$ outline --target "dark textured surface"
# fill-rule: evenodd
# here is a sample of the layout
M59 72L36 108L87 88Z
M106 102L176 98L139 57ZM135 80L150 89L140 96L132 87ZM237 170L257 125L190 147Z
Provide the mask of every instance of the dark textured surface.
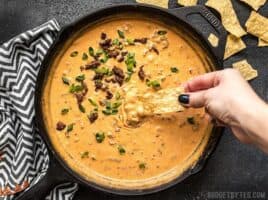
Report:
M240 143L235 139L231 132L227 129L224 133L219 143L217 148L202 171L172 188L162 192L152 195L140 197L131 197L134 199L192 199L206 199L206 192L211 191L259 191L266 192L266 197L268 200L268 156L253 147L247 146ZM132 1L111 1L107 0L103 1L91 0L60 0L56 1L50 0L41 0L37 1L33 0L0 0L0 44L21 32L34 27L52 18L56 18L61 26L69 23L91 11L109 4L124 2L134 2ZM268 100L268 48L257 48L257 39L251 36L244 36L243 38L247 45L247 49L239 53L235 56L225 61L224 66L228 67L235 61L245 58L259 71L259 77L251 82L252 86L261 97ZM75 199L83 200L84 199L122 199L115 196L109 196L98 192L80 188L76 195ZM249 7L244 4L233 1L233 3L243 26L250 12ZM268 17L268 2L266 5L260 9L260 13ZM178 7L175 1L171 0L169 4L170 8Z

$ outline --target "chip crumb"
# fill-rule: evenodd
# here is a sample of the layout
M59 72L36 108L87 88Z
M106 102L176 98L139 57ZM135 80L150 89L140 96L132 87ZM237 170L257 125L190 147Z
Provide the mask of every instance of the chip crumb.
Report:
M226 59L235 54L246 48L246 46L242 39L241 38L237 38L236 36L229 34L227 37L226 46L225 48L224 59Z
M178 4L182 5L183 6L192 6L197 5L198 1L199 0L178 0Z
M219 39L215 34L211 33L210 34L208 38L208 40L213 47L217 47L219 42Z
M244 78L244 79L248 81L249 80L251 80L257 77L258 75L258 71L252 68L252 67L247 61L247 60L243 59L245 60L242 60L232 64L233 68L239 70L241 74Z
M166 8L168 8L168 0L136 0L136 2L141 3L150 4L161 7Z
M258 45L259 47L263 47L268 46L268 42L265 41L259 38L258 41Z
M249 33L267 42L268 42L268 18L265 17L259 14L254 11L252 11L249 18L248 19L245 25L248 33Z
M243 2L247 4L255 10L257 11L259 8L265 4L266 0L241 0L239 1Z
M208 0L206 4L205 5L209 7L211 7L215 9L220 13L222 21L223 26L225 27L227 31L231 33L237 37L241 37L244 35L246 35L246 33L240 24L236 14L233 8L231 0L226 0L222 1L216 0Z

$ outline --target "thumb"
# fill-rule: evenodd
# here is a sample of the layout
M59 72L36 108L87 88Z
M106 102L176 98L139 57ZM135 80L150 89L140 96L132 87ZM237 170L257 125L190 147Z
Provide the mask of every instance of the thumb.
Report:
M199 108L204 106L206 101L206 94L205 96L206 91L199 91L197 92L196 92L184 94L179 95L178 99L180 103L184 105L185 106L190 107Z

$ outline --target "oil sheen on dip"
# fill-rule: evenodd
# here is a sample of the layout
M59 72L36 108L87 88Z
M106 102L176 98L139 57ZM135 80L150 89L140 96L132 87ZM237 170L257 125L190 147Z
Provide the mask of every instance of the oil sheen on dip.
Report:
M53 64L43 95L43 106L46 128L53 145L61 157L66 162L68 166L86 179L107 187L130 189L140 189L153 187L170 181L177 177L196 162L206 146L210 134L211 126L205 118L203 109L186 109L182 112L171 113L162 115L152 115L136 127L125 126L122 120L124 114L122 110L122 104L129 91L125 89L134 85L137 92L153 93L163 89L178 87L184 82L198 75L203 74L209 71L209 66L200 48L188 39L186 35L157 22L128 16L112 19L90 26L77 35L74 35L58 55ZM144 114L145 110L140 110L136 107L135 110ZM134 107L138 105L134 97Z

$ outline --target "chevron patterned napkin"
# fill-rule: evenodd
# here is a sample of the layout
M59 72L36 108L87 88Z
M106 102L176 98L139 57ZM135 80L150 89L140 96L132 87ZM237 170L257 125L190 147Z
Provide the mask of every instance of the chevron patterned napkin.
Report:
M47 171L49 159L45 145L39 135L34 123L35 110L34 109L34 102L35 82L43 59L54 40L60 28L56 20L51 20L45 24L21 34L8 41L0 46L0 199L10 200L15 198L18 193L33 185L38 182ZM72 198L77 189L77 184L71 183L68 183L57 186L46 199L61 200L68 200Z

